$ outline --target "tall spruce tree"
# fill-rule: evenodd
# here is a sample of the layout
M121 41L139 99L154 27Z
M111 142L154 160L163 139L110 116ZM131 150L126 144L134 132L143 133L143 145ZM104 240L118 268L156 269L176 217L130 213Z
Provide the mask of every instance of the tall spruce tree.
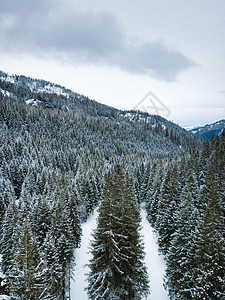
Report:
M9 269L7 270L6 275L9 282L9 287L10 295L14 298L15 296L22 300L27 300L44 299L44 296L46 296L47 288L45 277L45 265L44 261L41 261L39 256L37 244L29 223L27 219L25 219L23 224L20 227L20 231L16 249L13 257L13 261Z
M178 172L177 165L175 162L174 166L169 166L163 182L161 190L160 201L158 207L158 213L155 225L158 232L159 233L158 240L159 247L163 254L166 254L170 246L171 238L172 234L175 232L176 228L175 217L175 213L178 206L179 196L179 187Z
M188 190L185 194L183 191L180 205L176 214L176 223L177 229L172 235L171 245L168 251L167 258L165 283L168 290L171 299L192 299L191 294L190 280L193 275L193 268L195 267L195 263L192 258L195 257L196 246L194 243L195 237L198 232L197 226L198 224L198 211L194 205L194 199Z
M48 234L46 238L47 242L46 251L47 257L51 251L55 252L54 257L48 260L48 266L51 268L52 259L54 260L54 267L55 269L49 277L53 276L52 283L55 279L57 283L54 287L56 290L57 299L64 300L69 289L70 274L70 270L73 266L74 260L74 251L76 243L71 222L67 208L60 194L56 190L55 194L54 205L52 215L52 222L50 230L50 239ZM56 272L58 274L55 276Z
M99 215L96 229L93 235L94 239L91 245L92 258L89 265L90 269L88 276L88 286L87 288L89 299L141 299L142 296L148 295L149 291L147 272L146 268L143 262L144 256L143 247L143 243L140 236L140 224L141 220L139 211L136 205L135 195L129 179L123 172L120 166L116 165L114 172L109 174L106 180L99 210Z
M205 191L202 195L206 204L205 208L199 228L199 234L196 236L195 243L196 254L194 258L196 267L194 269L193 275L190 279L190 284L192 284L192 299L225 299L225 241L223 236L224 222L221 201L215 181L212 178L211 169L208 174Z
M15 199L13 199L9 205L3 220L3 229L1 245L2 263L2 269L4 273L5 273L12 264L14 254L16 245L18 238L18 227L17 227L19 220L19 214L17 205Z
M160 190L162 184L164 171L163 166L163 164L161 158L158 162L157 160L157 165L153 174L152 175L152 185L149 185L149 188L146 195L146 206L147 216L148 220L154 228L158 213L159 205L159 200L161 192Z

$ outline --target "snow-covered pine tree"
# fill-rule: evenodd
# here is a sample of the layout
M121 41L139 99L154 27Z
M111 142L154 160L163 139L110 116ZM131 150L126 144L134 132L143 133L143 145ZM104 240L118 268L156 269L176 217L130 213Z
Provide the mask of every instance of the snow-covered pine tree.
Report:
M3 224L3 229L1 246L2 262L2 269L4 273L5 273L12 264L14 252L15 252L15 246L17 242L18 238L18 234L17 227L19 220L19 214L15 199L13 199L10 203L4 217Z
M75 238L72 226L67 207L64 201L63 195L60 195L60 191L57 189L54 196L54 202L52 214L51 226L49 232L46 237L44 248L46 259L48 265L49 271L49 281L52 285L53 294L55 295L55 299L59 299L61 300L65 299L65 295L69 288L70 275L70 270L73 266L74 260Z
M164 172L162 160L161 159L157 161L157 166L155 167L155 171L152 175L152 186L149 186L148 189L146 196L146 206L147 216L148 220L154 228L157 219L159 204L161 186L162 184Z
M195 237L198 232L197 226L199 221L198 211L194 205L194 200L191 195L189 191L185 188L186 193L182 192L181 202L178 209L176 213L176 223L177 229L172 235L171 245L168 251L167 256L166 270L165 285L169 293L171 299L193 299L191 293L190 280L193 275L193 270L195 267L195 263L193 259L196 250L194 242Z
M149 189L150 185L150 179L151 169L151 165L148 161L144 167L145 167L143 172L141 184L140 191L140 200L139 198L140 203L144 202L146 201L147 193Z
M47 201L46 196L38 195L34 195L32 198L33 203L34 203L33 207L32 216L32 222L31 226L35 233L37 238L37 242L39 243L40 247L42 247L47 233L50 227L50 209L49 204Z
M176 162L173 166L169 164L168 169L163 182L162 185L160 197L160 201L158 205L158 212L156 221L155 225L157 230L159 234L158 239L159 248L162 253L166 254L170 246L171 238L172 235L176 229L175 217L174 215L176 211L178 205L179 199L179 189L178 170Z
M196 174L194 173L193 169L189 168L186 171L185 185L181 191L181 193L180 198L182 202L182 199L186 197L187 193L189 193L191 198L191 201L193 201L193 203L198 209L199 205L198 201L199 199L199 192L198 183L196 178Z
M14 196L14 191L11 182L7 179L3 178L5 177L0 177L0 234L2 233L3 221L5 213L9 204L12 200ZM0 175L1 176L1 173Z
M124 174L120 166L117 164L113 174L109 173L104 186L99 213L97 228L94 232L91 247L92 258L89 265L90 269L88 276L88 285L87 290L90 299L140 299L148 294L149 290L147 274L146 268L143 262L144 257L143 246L139 232L140 228L140 214L136 205L136 201L133 189L128 178Z
M46 276L49 287L49 299L56 300L61 300L61 286L60 284L62 276L63 278L63 273L62 264L59 263L59 259L57 251L55 244L55 239L53 235L52 231L49 231L46 236L45 241L43 246L44 252L44 259L47 265Z
M205 180L205 177L207 173L207 170L209 166L209 159L211 154L210 149L210 142L208 141L204 141L201 152L200 151L199 164L199 172L198 170L199 175L199 179L200 185L203 185Z
M80 246L82 229L78 215L78 211L76 195L75 193L70 194L68 190L68 199L66 204L67 206L68 216L70 221L72 232L74 239L74 247L78 248Z
M193 270L193 275L190 279L190 283L189 284L193 286L192 291L192 299L225 299L225 241L223 236L224 222L221 200L218 191L216 183L213 179L214 175L214 170L212 166L209 171L206 177L206 185L204 191L201 196L205 202L205 210L203 211L202 220L199 227L199 232L194 241L196 252L194 259L196 267Z
M225 132L224 130L216 148L215 149L213 154L211 158L215 167L215 179L217 184L218 190L220 194L224 217L224 225L223 234L225 239Z
M6 273L7 279L9 283L9 292L12 297L19 297L19 299L24 300L44 299L46 292L46 283L44 274L45 267L44 262L40 260L37 244L29 223L26 217L19 231L19 236L15 252L13 256L13 261L10 267Z

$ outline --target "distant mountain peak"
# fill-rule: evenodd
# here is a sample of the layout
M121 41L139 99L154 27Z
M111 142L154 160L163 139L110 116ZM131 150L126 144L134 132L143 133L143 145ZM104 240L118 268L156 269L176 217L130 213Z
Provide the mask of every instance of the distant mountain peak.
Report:
M217 136L221 136L224 131L225 133L225 119L223 119L211 124L207 124L204 126L199 127L189 130L189 131L195 135L198 135L207 140L211 138L213 136L211 135Z

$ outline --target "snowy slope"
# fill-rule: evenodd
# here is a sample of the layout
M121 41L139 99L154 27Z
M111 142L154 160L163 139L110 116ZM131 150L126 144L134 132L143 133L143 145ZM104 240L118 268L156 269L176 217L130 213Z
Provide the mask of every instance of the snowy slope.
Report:
M218 134L219 138L222 134L222 132L225 132L225 119L218 121L212 124L208 124L204 126L198 127L190 130L190 132L194 134L195 135L199 135L205 139L207 140L211 138L213 136L211 135L217 136Z
M174 123L164 118L159 115L153 114L149 114L149 113L137 110L127 110L125 111L120 111L119 116L132 122L136 122L140 123L147 124L152 127L155 128L158 126L165 130L166 128L185 132L185 129Z
M148 268L148 272L150 281L151 295L146 299L151 300L165 300L169 299L165 290L163 286L163 280L165 265L163 258L158 254L158 249L154 235L153 230L150 225L146 218L144 206L141 210L142 222L142 227L141 234L144 238L146 255L145 260L146 264ZM89 243L92 238L91 233L96 228L96 224L97 212L95 211L93 215L89 218L87 222L83 224L83 235L81 244L81 248L77 249L75 254L76 256L76 264L74 272L75 273L74 280L71 280L71 299L74 300L80 299L81 300L88 300L87 293L83 290L87 285L86 278L85 274L89 272L88 267L85 267L91 257L90 253L88 253L89 249Z
M17 87L21 86L22 87L27 87L33 92L38 93L42 93L55 94L67 97L74 96L72 97L82 98L82 95L80 95L62 86L43 80L35 79L21 75L21 76L10 74L5 73L1 71L0 72L0 80L11 83L17 86ZM1 90L0 90L2 93L6 93L5 91Z

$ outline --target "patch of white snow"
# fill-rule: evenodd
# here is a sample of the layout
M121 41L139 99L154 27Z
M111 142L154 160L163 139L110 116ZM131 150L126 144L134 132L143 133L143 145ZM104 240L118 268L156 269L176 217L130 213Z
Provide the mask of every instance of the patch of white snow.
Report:
M165 262L162 256L158 252L158 248L156 239L153 229L148 221L147 222L145 209L142 205L141 211L142 223L142 227L141 234L144 238L146 256L145 261L148 270L148 274L150 282L150 289L151 293L147 299L150 300L168 300L169 298L166 291L163 286L163 280L165 268Z
M83 290L87 287L86 276L85 274L89 272L89 268L84 266L89 263L89 259L91 258L91 254L89 253L90 241L91 239L92 241L92 235L91 237L92 232L96 227L96 220L98 215L96 210L95 210L93 215L92 215L88 218L87 222L84 223L82 227L82 237L81 246L80 248L75 250L75 254L76 264L74 271L74 280L71 280L71 300L86 300L88 299L87 292Z
M41 101L34 99L29 99L25 101L27 105L31 105L36 106L41 103Z
M11 93L0 88L0 92L4 95L9 97L13 95Z

